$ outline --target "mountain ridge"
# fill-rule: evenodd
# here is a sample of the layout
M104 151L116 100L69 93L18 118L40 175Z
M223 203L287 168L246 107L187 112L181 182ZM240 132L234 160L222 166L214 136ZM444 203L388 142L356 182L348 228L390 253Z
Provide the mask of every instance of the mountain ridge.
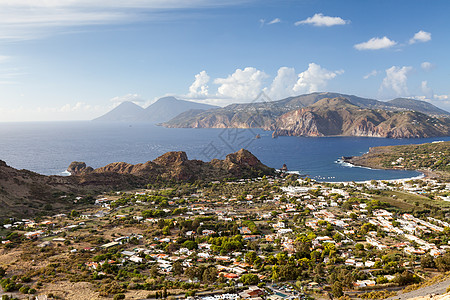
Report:
M126 101L122 103L105 114L92 120L98 122L143 122L158 123L167 121L182 113L193 109L200 110L205 110L217 108L217 106L178 99L170 96L161 98L144 109L144 108L132 102Z
M408 99L395 99L390 102L384 102L372 99L366 99L357 96L326 92L328 93L314 93L286 98L281 100L261 103L239 104L234 104L221 108L205 111L199 111L182 114L161 125L171 128L262 128L266 130L273 130L277 133L291 135L288 131L281 130L276 124L278 119L286 114L303 109L311 108L318 109L318 106L324 106L330 110L330 101L321 101L325 99L338 99L347 101L346 105L352 105L354 110L365 109L372 110L370 118L375 118L378 125L386 121L396 113L413 111L425 124L427 121L423 114L430 116L431 120L435 121L435 115L440 121L442 116L449 117L449 113L423 101ZM387 134L383 132L394 132L384 126L396 126L388 123L376 128L372 119L364 121L368 124L359 124L360 128L353 131L344 130L344 135L396 137L421 137L435 134L442 135L446 130L439 132L431 130L430 126L426 129L415 130L409 127L397 130L395 134ZM311 126L316 128L300 130L295 135L319 136L338 135L340 131L318 130L317 125L304 123L306 127ZM327 114L323 112L321 124L325 125ZM398 114L394 119L398 122L406 122L408 118L403 116L404 121L400 121ZM305 119L312 121L314 112L309 111L310 116ZM409 119L414 120L410 113ZM379 130L379 132L370 132L373 130ZM350 118L346 117L347 121L350 122ZM382 118L380 114L385 114Z
M299 136L360 136L394 138L416 138L438 136L446 136L450 135L450 119L446 118L444 119L434 118L419 112L409 111L391 111L361 108L353 104L347 98L335 98L333 99L323 99L308 107L286 113L278 118L268 129L274 131L276 135Z

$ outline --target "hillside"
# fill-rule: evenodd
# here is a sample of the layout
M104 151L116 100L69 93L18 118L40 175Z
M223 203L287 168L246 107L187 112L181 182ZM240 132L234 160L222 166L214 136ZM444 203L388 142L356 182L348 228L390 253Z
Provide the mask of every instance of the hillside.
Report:
M388 103L394 107L403 108L410 110L417 111L427 114L432 115L449 116L449 113L447 111L440 109L433 105L427 102L418 100L411 101L411 99L403 98L397 98L386 102Z
M438 142L434 143L430 143L414 145L388 146L370 148L369 152L361 156L349 157L344 160L355 165L381 169L399 169L424 170L438 172L447 177L450 177L450 142Z
M188 160L186 152L169 152L151 161L141 164L113 163L97 169L87 167L85 163L79 162L73 162L68 169L73 176L45 176L26 170L18 170L8 166L5 162L0 161L0 218L33 216L43 213L67 212L77 206L90 203L83 200L92 193L99 193L113 189L118 190L130 188L143 187L150 183L169 182L175 181L190 182L197 180L212 181L227 178L247 178L273 174L275 170L264 165L252 154L246 150L242 149L237 152L227 155L224 160L215 159L210 162L205 162L198 160ZM80 201L75 201L78 196L82 197Z
M146 108L145 109L131 102L124 102L106 114L93 120L93 121L114 122L143 122L158 123L167 121L184 112L191 110L200 110L202 111L217 108L216 106L177 99L173 97L165 97L158 100Z
M135 120L136 116L140 115L145 111L142 107L132 102L127 101L122 103L110 111L102 116L95 119L92 121L113 122L131 122Z
M287 113L281 116L271 125L269 129L275 131L276 135L299 136L361 136L395 138L414 138L440 136L446 136L450 135L450 119L446 118L439 119L428 116L422 113L409 111L403 112L393 112L384 110L366 109L361 108L353 104L347 98L336 98L332 99L323 99L306 108L304 108Z
M163 126L171 128L268 128L275 123L277 118L286 113L310 106L324 99L343 98L347 99L349 103L357 107L365 109L382 110L387 112L404 111L415 111L434 116L450 116L450 113L442 110L426 102L411 99L393 100L386 102L349 95L334 93L313 93L295 97L291 97L276 101L258 103L234 104L221 108L205 111L198 111L179 115L169 121L162 124Z

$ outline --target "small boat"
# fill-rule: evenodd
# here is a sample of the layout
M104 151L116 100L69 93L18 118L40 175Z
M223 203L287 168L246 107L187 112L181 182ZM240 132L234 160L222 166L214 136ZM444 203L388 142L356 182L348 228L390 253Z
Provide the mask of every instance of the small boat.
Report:
M257 134L255 137L255 139L260 139L261 138L260 134Z

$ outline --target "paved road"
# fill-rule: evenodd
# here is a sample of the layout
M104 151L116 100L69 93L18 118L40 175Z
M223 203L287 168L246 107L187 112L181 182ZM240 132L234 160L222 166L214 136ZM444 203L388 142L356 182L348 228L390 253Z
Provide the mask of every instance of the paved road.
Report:
M447 280L437 283L433 285L429 286L413 291L393 297L388 298L385 300L394 300L398 299L400 300L409 299L417 297L421 297L426 296L432 294L445 294L447 289L450 285L450 279L447 279Z

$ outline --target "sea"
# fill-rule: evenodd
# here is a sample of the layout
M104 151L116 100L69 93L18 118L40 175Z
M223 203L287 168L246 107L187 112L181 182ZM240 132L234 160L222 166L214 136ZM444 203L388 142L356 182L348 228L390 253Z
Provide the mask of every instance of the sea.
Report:
M69 175L66 169L72 161L82 161L95 168L114 162L141 163L152 160L169 151L185 151L190 159L209 161L216 158L222 159L228 154L244 148L256 155L265 165L278 169L285 163L289 170L320 181L340 182L345 181L387 180L421 177L420 172L403 170L377 170L353 166L342 162L341 157L360 155L369 151L370 147L391 145L416 144L437 141L450 141L450 137L415 139L395 139L360 137L272 137L272 132L256 129L178 129L166 128L146 123L106 123L86 121L77 122L44 122L0 123L0 160L17 169L27 169L44 175Z

